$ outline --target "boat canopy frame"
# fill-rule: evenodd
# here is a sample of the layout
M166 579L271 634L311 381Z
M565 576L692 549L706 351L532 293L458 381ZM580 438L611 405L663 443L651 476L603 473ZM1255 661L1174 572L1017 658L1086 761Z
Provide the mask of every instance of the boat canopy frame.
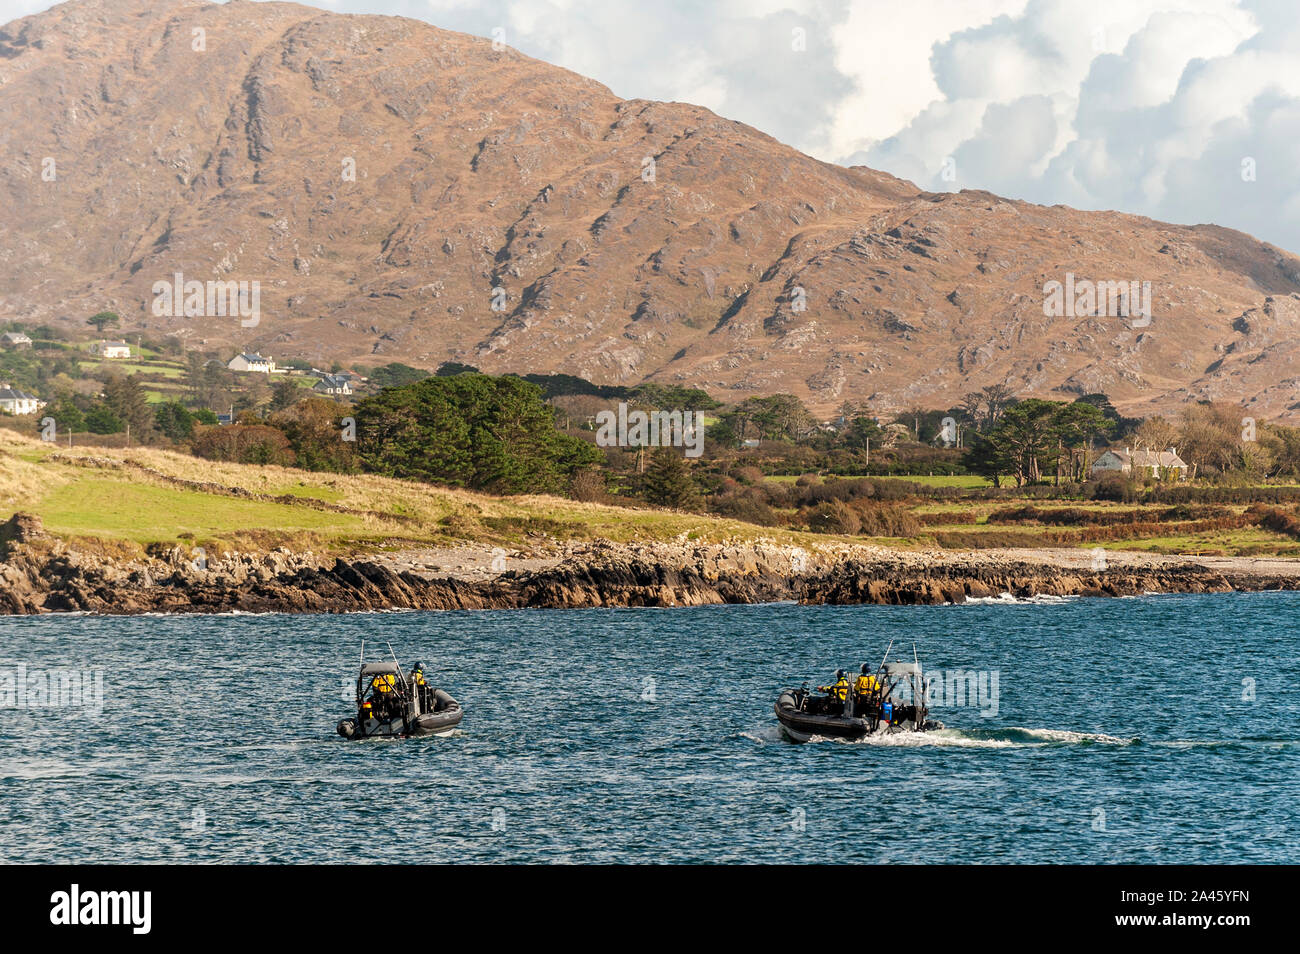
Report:
M356 704L359 709L364 700L366 691L371 685L376 676L390 675L395 677L395 684L392 691L405 698L409 688L409 681L397 662L378 662L374 663L362 664L356 683Z

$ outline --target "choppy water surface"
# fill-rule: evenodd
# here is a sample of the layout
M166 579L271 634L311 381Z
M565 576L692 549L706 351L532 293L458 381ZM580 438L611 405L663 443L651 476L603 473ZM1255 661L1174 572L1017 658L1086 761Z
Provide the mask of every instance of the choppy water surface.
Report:
M1290 593L927 607L713 607L694 609L113 618L74 616L0 619L0 670L102 669L103 713L57 708L0 710L0 857L7 861L335 862L339 861L1296 862L1300 856L1300 663L1296 662L1300 594ZM996 715L988 697L935 712L949 727L932 735L798 745L782 740L770 708L779 689L879 658L891 636L897 658L911 658L913 641L927 670L997 672ZM404 664L422 657L468 710L461 732L447 739L350 743L337 736L363 636L373 657L390 641Z

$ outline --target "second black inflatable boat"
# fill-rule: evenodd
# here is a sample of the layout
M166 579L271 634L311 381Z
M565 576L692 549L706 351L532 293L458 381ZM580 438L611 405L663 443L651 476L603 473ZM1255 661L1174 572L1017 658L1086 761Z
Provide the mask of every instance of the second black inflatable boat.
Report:
M925 703L925 684L919 664L896 662L883 664L878 675L880 689L862 698L850 691L844 701L833 695L816 696L806 687L783 690L775 703L774 712L785 734L794 741L807 742L813 737L860 738L879 733L928 731L942 727L942 723L929 719Z
M448 692L431 687L425 682L423 666L417 663L407 675L396 662L362 664L356 687L357 717L340 720L337 727L338 734L349 739L378 738L402 738L448 735L461 723L464 713L462 707Z

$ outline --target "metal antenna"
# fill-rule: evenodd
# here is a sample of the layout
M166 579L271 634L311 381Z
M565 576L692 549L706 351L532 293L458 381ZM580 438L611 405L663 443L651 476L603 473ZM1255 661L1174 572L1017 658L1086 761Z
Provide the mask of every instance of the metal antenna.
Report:
M400 664L391 646L391 642L386 640L386 644L392 657L396 667L401 675L401 669ZM403 674L402 679L405 684L405 677Z
M893 640L892 637L888 645L880 666L878 672L882 670L887 660L889 652L892 647Z

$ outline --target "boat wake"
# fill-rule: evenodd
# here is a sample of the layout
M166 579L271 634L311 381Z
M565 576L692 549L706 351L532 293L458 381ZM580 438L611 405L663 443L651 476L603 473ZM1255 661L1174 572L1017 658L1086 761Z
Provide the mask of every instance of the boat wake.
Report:
M853 745L912 747L987 748L991 749L1085 745L1125 746L1139 743L1139 738L1123 738L1097 733L1041 728L1008 727L988 730L946 728L923 732L896 732L875 734L856 739L833 738L815 735L808 741ZM788 741L780 728L770 726L742 733L744 738L760 743Z

